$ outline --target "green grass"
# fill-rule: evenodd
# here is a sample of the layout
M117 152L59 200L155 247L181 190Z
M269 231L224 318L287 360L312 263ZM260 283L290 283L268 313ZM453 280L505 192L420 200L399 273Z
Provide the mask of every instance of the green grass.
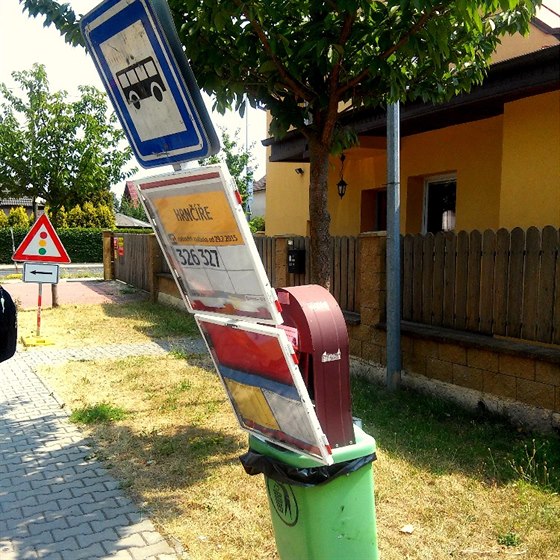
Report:
M144 356L68 363L45 368L42 374L70 408L80 413L80 422L94 422L84 430L94 442L98 457L106 460L130 495L148 507L155 522L182 543L192 560L277 559L266 494L261 477L248 477L237 459L247 448L247 436L239 428L208 354L192 354L173 344L173 337L200 336L192 317L184 311L145 302L60 309L47 318L83 344L164 338L174 347L166 356ZM521 431L483 410L471 414L451 403L404 389L392 393L362 377L352 377L353 415L362 419L365 431L376 439L378 459L373 463L380 556L385 560L439 560L518 555L535 560L555 559L560 546L560 441L557 435L538 435ZM110 410L131 411L121 422ZM404 536L400 529L410 523L415 531Z
M103 273L101 270L100 272L84 270L80 271L73 271L70 269L66 270L62 269L60 273L60 278L63 279L103 279Z
M195 337L201 336L193 316L184 310L145 301L116 306L112 305L105 306L105 312L109 317L118 318L128 318L139 323L137 329L152 338Z
M93 405L86 406L73 411L69 418L71 422L90 425L94 424L110 422L121 420L125 418L127 414L122 408L114 406L108 403L101 403Z
M549 492L560 492L560 439L554 435L533 434L515 429L503 419L483 412L473 413L463 409L448 401L403 389L393 393L359 376L352 380L354 415L362 419L369 433L373 433L378 441L392 453L432 473L440 476L458 471L481 480L503 484L519 481Z
M508 531L508 532L498 536L497 542L501 545L508 547L516 547L522 543L518 534L512 531Z

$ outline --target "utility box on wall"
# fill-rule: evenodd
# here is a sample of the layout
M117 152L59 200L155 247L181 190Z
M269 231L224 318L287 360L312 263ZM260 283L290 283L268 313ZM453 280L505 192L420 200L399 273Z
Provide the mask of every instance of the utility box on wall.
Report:
M305 274L305 249L288 249L288 272L296 274Z

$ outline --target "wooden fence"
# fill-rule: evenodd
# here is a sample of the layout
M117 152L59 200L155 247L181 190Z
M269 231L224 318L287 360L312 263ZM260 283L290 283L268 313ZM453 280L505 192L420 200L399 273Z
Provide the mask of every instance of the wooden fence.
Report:
M358 237L333 237L331 241L332 267L331 272L331 292L344 311L359 312L359 288L358 284L359 248ZM299 274L293 273L288 274L288 286L294 286L305 285L311 283L310 274L310 237L293 237L288 240L288 249L305 250L305 271ZM276 249L275 238L256 236L255 241L267 274L272 285L277 287L276 278Z
M403 265L402 270L403 320L493 335L497 335L547 343L560 344L560 237L558 228L546 227L542 230L532 227L527 230L519 229L478 232L440 233L434 235L406 235L402 243Z
M407 235L402 238L402 308L404 320L429 325L553 344L560 344L560 230L550 226L541 230L536 228L492 231L453 232L423 235ZM367 272L368 262L360 263L359 238L335 237L330 244L333 258L331 292L344 311L360 312L359 266ZM125 251L115 261L115 277L141 289L150 290L150 272L146 263L149 252L148 235L123 234ZM305 272L301 274L288 273L286 286L296 286L310 283L310 250L309 237L271 238L256 236L255 242L271 284L277 286L277 272L283 263L276 262L279 254L285 259L285 253L279 252L277 244L281 238L289 249L304 249L306 262ZM158 272L169 272L165 259L161 258Z
M277 286L276 281L276 246L274 237L267 237L260 235L254 237L255 243L269 280L272 286Z
M116 250L118 257L114 259L114 270L115 278L146 291L150 291L150 281L149 252L150 234L145 234L124 233L115 235L114 240L116 240ZM161 259L163 263L166 259Z

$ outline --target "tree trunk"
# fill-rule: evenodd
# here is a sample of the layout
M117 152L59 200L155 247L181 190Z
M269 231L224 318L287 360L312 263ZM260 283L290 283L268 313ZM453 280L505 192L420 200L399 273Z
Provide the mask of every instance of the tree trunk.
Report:
M328 182L329 148L316 139L309 138L310 166L310 182L309 205L311 257L311 282L330 289L331 275L330 227L330 215L328 209Z

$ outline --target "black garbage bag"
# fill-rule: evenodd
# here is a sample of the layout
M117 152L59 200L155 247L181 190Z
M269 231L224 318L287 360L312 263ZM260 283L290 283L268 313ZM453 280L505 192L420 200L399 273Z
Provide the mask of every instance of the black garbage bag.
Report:
M17 345L17 310L12 298L8 292L0 285L0 363L10 358L15 354Z
M278 482L297 486L308 487L316 486L330 482L340 476L353 472L370 463L376 459L376 453L369 454L355 459L326 466L300 468L291 466L279 460L266 456L250 449L245 455L240 456L240 460L246 472L250 475L264 474L265 476Z

